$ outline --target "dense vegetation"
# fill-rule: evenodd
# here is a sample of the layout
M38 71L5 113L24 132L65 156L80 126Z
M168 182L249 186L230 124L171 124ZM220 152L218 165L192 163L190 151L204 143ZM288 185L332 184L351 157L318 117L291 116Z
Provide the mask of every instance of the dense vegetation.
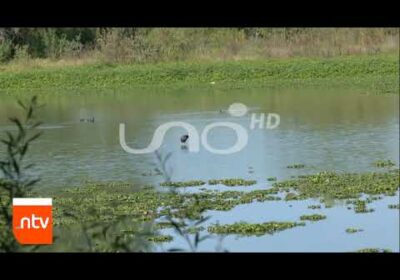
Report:
M384 52L397 52L399 45L399 30L394 28L268 28L0 28L0 63L13 62L25 64L36 64L32 60L38 59L62 60L62 64L69 60L88 62L92 61L112 63L150 63L170 61L205 60L228 60L302 56L325 57L356 54L376 54Z
M398 55L390 54L382 54L317 59L319 58L300 58L230 62L198 62L166 63L139 65L135 64L127 65L94 64L90 65L17 69L13 70L8 68L0 72L0 91L31 90L43 91L51 90L53 94L58 91L80 91L95 89L119 89L137 87L152 87L156 86L172 88L176 86L203 86L216 88L221 87L250 87L267 86L280 87L307 86L318 87L347 86L354 88L361 89L365 92L378 93L398 93L398 77L399 73L398 60Z
M399 30L395 28L213 28L0 28L0 91L38 91L50 90L54 93L56 89L60 91L125 88L155 86L167 87L180 86L247 87L264 86L314 86L333 87L343 85L356 87L364 92L373 93L398 93Z

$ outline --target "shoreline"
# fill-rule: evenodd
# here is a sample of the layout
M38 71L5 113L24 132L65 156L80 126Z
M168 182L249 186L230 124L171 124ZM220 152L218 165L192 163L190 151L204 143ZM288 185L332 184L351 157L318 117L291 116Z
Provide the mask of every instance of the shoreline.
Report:
M27 91L58 91L79 90L83 92L93 90L101 90L127 88L203 87L226 88L257 87L274 87L321 86L325 87L338 86L353 87L366 89L368 93L386 94L384 93L398 94L399 86L399 56L395 54L380 54L378 55L363 55L326 58L300 58L215 62L186 62L147 64L86 64L75 66L47 66L38 68L14 69L6 65L0 66L0 92L13 93Z

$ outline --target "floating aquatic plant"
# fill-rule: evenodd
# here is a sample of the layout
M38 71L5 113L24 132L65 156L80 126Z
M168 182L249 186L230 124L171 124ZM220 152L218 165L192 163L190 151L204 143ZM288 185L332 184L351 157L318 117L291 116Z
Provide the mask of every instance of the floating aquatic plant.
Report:
M303 164L291 164L293 165L288 165L287 168L292 169L300 169L305 167L305 165Z
M400 209L400 204L392 204L388 205L388 208L391 209Z
M391 253L392 251L388 249L374 248L364 248L359 250L356 252L363 253Z
M309 205L308 208L311 209L320 209L321 207L321 205Z
M349 234L353 233L362 232L363 230L364 229L352 228L347 228L346 231L346 233L350 233Z
M54 225L67 225L75 222L63 214L64 210L68 209L77 214L84 213L91 207L95 207L99 209L98 216L94 217L90 215L81 215L83 220L88 221L93 220L106 221L110 221L120 216L129 216L140 221L149 221L170 214L174 217L178 218L199 219L203 210L209 210L228 211L241 204L251 203L255 201L279 200L281 198L275 195L279 190L274 188L244 192L240 191L226 191L222 192L209 190L204 192L182 194L176 193L157 192L155 189L148 186L144 188L138 188L131 184L114 182L112 183L87 183L87 185L77 188L70 188L55 195L53 194L55 207L54 212ZM169 227L164 223L157 223L156 228Z
M274 183L272 188L245 192L239 191L227 191L221 192L214 190L209 190L197 193L177 194L158 192L153 188L148 186L142 188L123 182L101 183L88 183L84 186L77 188L70 188L53 196L55 205L54 214L54 225L75 223L71 219L63 215L63 210L72 208L75 213L83 213L88 208L93 206L99 208L99 216L93 218L106 221L112 220L119 216L127 215L141 221L150 221L171 212L174 217L185 217L191 219L198 219L204 209L208 210L227 211L232 209L238 205L251 203L255 201L281 200L277 193L286 192L286 200L328 197L335 199L348 199L347 204L353 204L356 212L362 213L366 211L366 204L383 195L396 193L398 186L398 169L384 173L339 174L328 172L324 172L313 175L307 175L297 179ZM355 202L362 193L369 194L371 198L363 202ZM87 220L92 219L91 215L84 215L82 219ZM332 199L322 199L321 203L327 204ZM196 205L195 200L201 201Z
M395 166L395 163L390 160L379 160L374 162L374 166L382 168Z
M248 191L221 191L209 189L202 187L199 192L181 193L159 192L154 187L148 186L141 187L122 182L99 183L89 182L79 188L70 188L53 195L54 199L54 226L60 226L71 225L76 222L63 214L65 210L70 209L85 222L93 221L110 222L122 217L127 216L138 222L152 222L169 215L173 218L188 222L201 219L206 210L228 211L239 205L252 203L258 201L272 201L284 198L288 200L318 199L327 206L336 199L347 199L346 203L360 213L371 210L367 208L367 204L388 195L394 195L399 189L399 170L388 170L381 173L345 173L323 172L312 175L305 175L281 182L273 182L272 188ZM255 224L264 226L254 226L245 223L241 226L222 228L209 228L210 232L229 232L242 235L257 235L274 232L274 227L271 223ZM197 226L193 227L181 224L187 233L194 235L204 228ZM314 214L302 219L315 221L320 220L322 215ZM157 222L154 229L171 228L167 223ZM209 180L217 184L226 183L230 185L236 185L237 181L233 183L224 180ZM98 210L96 215L85 214L90 207L94 207ZM286 229L284 224L275 227L275 231ZM192 183L180 183L175 186L192 185L195 181L187 181ZM311 205L309 209L321 209L316 205ZM227 179L231 180L242 180L239 185L245 184L243 179ZM305 224L298 222L296 226ZM360 200L361 195L366 199Z
M188 187L201 186L205 184L205 182L200 180L191 180L193 181L175 182L164 182L160 184L160 186L171 187Z
M232 224L222 225L213 225L207 228L210 233L221 234L236 234L246 236L252 235L259 236L266 234L272 234L276 232L291 228L298 226L304 226L304 223L290 222L277 222L274 221L270 222L255 224L251 224L244 222L240 222Z
M317 214L313 214L309 215L304 215L300 216L300 220L304 220L315 221L326 219L326 216L325 215Z
M267 178L267 181L277 181L277 178L275 177L271 177Z
M370 203L374 201L379 200L383 198L382 196L374 196L372 195L366 198L366 200L367 203Z
M300 196L299 195L295 193L290 192L286 194L285 199L287 201L292 200L296 200L300 199Z
M354 199L359 198L363 193L371 196L394 195L399 188L399 169L381 173L372 172L366 173L346 173L322 172L312 175L304 175L298 178L274 183L272 187L279 189L280 191L293 192L299 196L291 195L287 199L302 199L328 197L331 199Z
M149 241L159 243L165 242L169 242L173 240L173 237L169 235L158 235L154 236L151 236L146 239Z
M253 185L257 183L258 182L254 180L234 179L222 179L214 180L216 179L212 180L209 180L208 183L210 185L214 185L221 184L227 186L248 186ZM184 187L201 186L205 184L206 184L206 182L199 180L191 180L193 181L175 182L165 182L160 184L160 186L175 187Z
M214 185L221 184L227 186L248 186L253 185L257 183L257 181L253 180L235 179L220 179L218 180L209 180L208 183L210 185Z
M367 208L367 201L361 200L355 200L354 203L354 209L355 213L369 213L374 211L375 210L371 208Z

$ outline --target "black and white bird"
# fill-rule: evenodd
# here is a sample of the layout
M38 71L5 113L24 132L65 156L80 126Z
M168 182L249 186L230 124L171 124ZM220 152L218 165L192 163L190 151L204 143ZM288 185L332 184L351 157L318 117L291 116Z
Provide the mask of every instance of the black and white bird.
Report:
M181 136L180 140L182 144L183 142L183 144L186 143L187 139L188 141L189 135L185 134L186 135Z

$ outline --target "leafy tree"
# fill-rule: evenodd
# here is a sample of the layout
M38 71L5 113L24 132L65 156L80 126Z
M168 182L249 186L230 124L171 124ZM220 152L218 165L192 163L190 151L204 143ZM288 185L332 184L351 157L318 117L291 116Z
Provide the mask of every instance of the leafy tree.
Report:
M0 169L2 177L0 180L0 251L17 251L20 247L13 237L12 228L12 200L16 197L26 197L33 187L39 180L38 178L32 178L32 176L27 175L26 171L33 167L33 164L25 165L25 158L31 144L35 140L40 137L41 133L34 130L42 123L35 120L35 114L38 108L37 98L33 97L28 105L18 101L25 114L23 120L15 117L9 119L17 129L17 133L6 132L6 137L0 141L6 146L6 154L4 159L0 160Z

